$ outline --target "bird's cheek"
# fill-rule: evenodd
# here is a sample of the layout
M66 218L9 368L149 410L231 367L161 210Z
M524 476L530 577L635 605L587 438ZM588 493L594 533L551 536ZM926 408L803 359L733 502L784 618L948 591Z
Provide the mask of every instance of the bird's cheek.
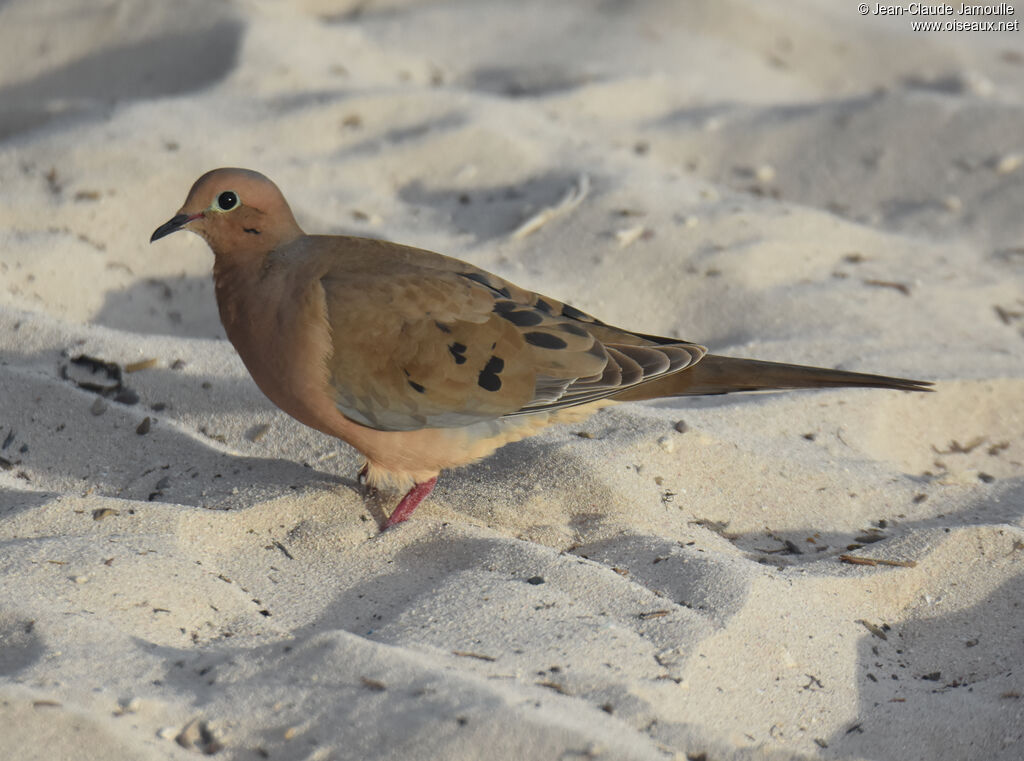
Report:
M208 240L213 226L208 218L202 217L198 217L190 222L182 228L193 233L207 240Z

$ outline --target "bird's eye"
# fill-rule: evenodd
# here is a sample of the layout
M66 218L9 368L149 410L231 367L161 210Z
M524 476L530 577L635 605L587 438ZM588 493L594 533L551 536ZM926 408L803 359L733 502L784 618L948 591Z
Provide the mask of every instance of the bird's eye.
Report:
M220 194L217 197L214 204L215 209L222 211L229 211L237 206L239 202L237 194L232 191L225 191Z

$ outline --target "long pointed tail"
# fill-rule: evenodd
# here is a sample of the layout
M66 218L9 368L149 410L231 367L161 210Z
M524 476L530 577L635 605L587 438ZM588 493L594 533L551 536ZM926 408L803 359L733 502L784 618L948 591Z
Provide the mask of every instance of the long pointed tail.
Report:
M746 391L840 387L868 387L915 391L932 391L930 382L862 373L707 354L695 365L678 372L632 388L614 396L617 401L633 401L673 396L707 395Z

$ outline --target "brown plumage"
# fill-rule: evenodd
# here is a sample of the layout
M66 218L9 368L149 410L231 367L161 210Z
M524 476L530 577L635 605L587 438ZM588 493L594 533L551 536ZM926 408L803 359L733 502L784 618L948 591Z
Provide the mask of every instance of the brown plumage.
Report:
M390 482L411 488L386 524L402 522L431 489L440 471L478 460L507 443L529 436L551 423L581 418L612 402L738 391L855 386L924 391L928 382L711 355L701 345L615 328L559 301L523 289L467 263L435 253L383 241L342 236L306 236L299 227L280 190L263 175L246 169L217 169L197 179L179 213L152 234L152 242L182 228L203 236L215 254L214 276L218 306L224 329L258 386L277 406L303 423L347 442L365 455L368 483Z

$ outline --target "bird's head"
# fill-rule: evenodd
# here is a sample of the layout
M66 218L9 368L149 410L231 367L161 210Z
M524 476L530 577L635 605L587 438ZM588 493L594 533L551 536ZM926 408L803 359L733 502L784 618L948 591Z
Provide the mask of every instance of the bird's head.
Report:
M231 256L250 253L265 253L303 235L284 197L275 184L263 175L251 170L235 168L219 168L202 175L193 185L185 202L177 214L153 232L151 242L182 229L191 231L203 237L216 255Z

